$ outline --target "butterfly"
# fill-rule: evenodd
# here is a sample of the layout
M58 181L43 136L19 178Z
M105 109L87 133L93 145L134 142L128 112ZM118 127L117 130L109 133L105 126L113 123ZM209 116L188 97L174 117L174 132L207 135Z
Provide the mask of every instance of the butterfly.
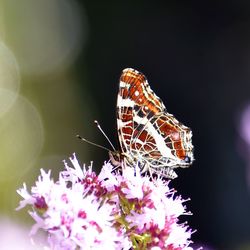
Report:
M117 98L117 128L120 147L119 152L110 152L110 157L111 161L114 165L123 164L126 166L134 167L137 165L141 168L141 173L150 172L150 173L160 175L164 177L173 179L177 177L174 169L178 167L185 168L190 166L194 159L193 155L192 134L192 130L179 122L172 114L168 113L165 106L162 101L153 91L150 87L146 77L141 73L131 68L123 69L120 77L118 97Z

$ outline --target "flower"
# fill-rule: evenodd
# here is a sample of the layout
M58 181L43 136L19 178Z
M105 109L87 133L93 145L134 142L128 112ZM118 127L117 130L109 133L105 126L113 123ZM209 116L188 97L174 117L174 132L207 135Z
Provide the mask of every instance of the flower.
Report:
M180 196L176 196L176 192L169 188L168 182L159 177L152 180L151 176L141 176L139 168L124 167L121 171L113 171L113 166L109 163L105 163L99 175L92 170L92 164L89 168L85 166L81 167L74 153L70 160L71 166L65 161L65 170L60 172L58 181L54 182L50 176L50 171L46 172L42 169L38 180L29 193L25 184L16 192L23 197L17 210L29 205L33 210L28 212L35 222L30 234L33 235L40 229L47 233L48 248L57 249L105 249L124 250L135 249L190 250L191 237L192 231L187 224L179 222L179 215L190 215L183 204L184 200Z

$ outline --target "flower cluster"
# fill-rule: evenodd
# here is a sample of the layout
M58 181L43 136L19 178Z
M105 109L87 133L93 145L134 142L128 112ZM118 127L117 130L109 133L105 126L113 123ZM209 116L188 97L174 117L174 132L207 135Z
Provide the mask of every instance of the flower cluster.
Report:
M120 172L114 172L111 164L105 163L99 175L92 171L92 166L81 168L74 154L71 160L72 168L65 162L65 170L59 174L59 180L55 182L51 179L50 174L42 170L37 182L28 193L25 183L18 193L24 198L20 202L19 209L31 204L32 209L29 213L36 222L31 231L32 236L40 228L48 234L48 246L52 249L92 249L127 250L131 249L174 250L192 250L190 246L192 230L184 223L179 223L179 216L189 214L183 204L184 200L180 196L176 196L175 191L169 188L168 183L160 178L152 179L147 176L141 176L138 168L125 168Z

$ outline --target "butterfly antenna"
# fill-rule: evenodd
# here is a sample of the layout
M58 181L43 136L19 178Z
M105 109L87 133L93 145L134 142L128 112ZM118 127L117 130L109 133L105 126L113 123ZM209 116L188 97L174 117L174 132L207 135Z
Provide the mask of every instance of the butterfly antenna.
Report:
M103 149L108 151L109 153L110 151L111 150L107 148L98 144L92 142L84 138L79 135L76 135L76 137L83 141L95 146Z
M100 125L96 119L94 122L95 123L97 127L104 136L111 146L114 152L115 151L116 151L115 147L113 145L106 134L105 133L102 129Z

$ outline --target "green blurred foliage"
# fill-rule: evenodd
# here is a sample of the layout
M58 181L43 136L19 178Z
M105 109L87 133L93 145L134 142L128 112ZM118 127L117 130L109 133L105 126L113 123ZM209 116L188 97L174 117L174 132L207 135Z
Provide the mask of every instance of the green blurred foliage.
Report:
M92 137L92 123L89 113L95 114L96 110L86 88L88 77L84 68L80 72L85 76L80 89L78 82L78 73L74 69L74 64L79 55L84 53L86 41L88 34L88 25L84 10L77 2L64 0L56 1L45 0L33 1L29 0L19 1L0 0L0 7L0 187L1 193L0 210L3 214L21 218L22 211L17 215L15 208L20 200L15 191L24 181L30 186L38 176L40 168L52 169L55 177L59 171L63 169L63 159L67 159L73 152L79 152L83 160L89 161L89 149L75 138L75 134L83 134Z

